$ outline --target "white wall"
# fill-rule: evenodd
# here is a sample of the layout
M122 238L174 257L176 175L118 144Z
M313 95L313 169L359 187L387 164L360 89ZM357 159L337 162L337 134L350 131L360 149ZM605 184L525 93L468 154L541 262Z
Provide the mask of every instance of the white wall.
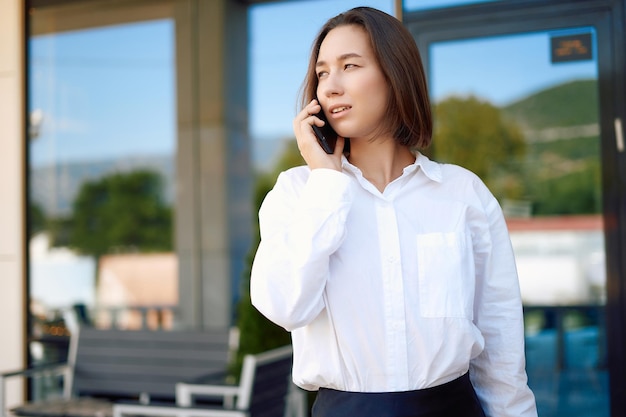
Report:
M568 305L602 303L605 301L606 287L606 272L604 238L602 230L600 228L593 230L575 230L577 229L512 231L510 235L515 254L523 302L529 305Z
M22 368L25 362L24 353L24 268L23 233L24 157L23 152L24 122L24 94L23 90L24 78L23 58L24 32L23 16L24 0L0 0L0 319L2 326L0 333L0 372ZM20 380L10 380L8 386L8 404L21 400L22 394Z

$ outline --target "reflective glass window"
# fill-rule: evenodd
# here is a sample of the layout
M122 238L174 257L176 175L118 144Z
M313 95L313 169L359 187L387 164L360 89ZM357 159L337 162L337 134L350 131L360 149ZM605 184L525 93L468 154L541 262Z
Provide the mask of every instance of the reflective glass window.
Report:
M176 126L174 24L169 18L63 31L43 30L29 36L29 86L30 138L28 152L29 189L29 281L31 338L31 360L38 363L65 359L64 340L82 320L97 326L115 326L123 328L158 328L172 326L173 310L178 302L177 289L178 269L172 234L175 186ZM37 28L56 27L36 9L31 15L32 26Z

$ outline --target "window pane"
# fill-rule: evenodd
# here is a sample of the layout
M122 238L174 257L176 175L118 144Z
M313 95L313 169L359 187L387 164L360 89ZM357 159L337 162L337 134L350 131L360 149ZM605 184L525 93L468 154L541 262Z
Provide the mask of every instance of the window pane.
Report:
M430 9L441 8L456 6L466 5L471 4L492 2L497 1L506 1L504 0L403 0L403 9L407 11L414 11Z
M119 324L124 327L142 326L141 315L127 312L129 307L164 307L165 315L149 314L149 324L156 327L159 320L167 325L172 308L177 304L177 263L172 238L172 220L175 189L176 116L174 54L174 23L168 19L64 32L55 32L29 37L30 66L29 83L31 120L29 156L30 262L30 282L32 337L44 344L32 350L33 361L46 361L65 356L47 341L71 332L80 316L87 318L99 326L113 325L112 308L120 309Z

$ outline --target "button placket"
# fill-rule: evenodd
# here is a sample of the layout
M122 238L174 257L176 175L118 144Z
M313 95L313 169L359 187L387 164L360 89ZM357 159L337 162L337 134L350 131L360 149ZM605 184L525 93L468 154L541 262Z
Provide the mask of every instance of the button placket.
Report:
M405 328L405 314L403 282L400 253L400 245L395 208L391 201L381 199L376 202L376 210L383 284L383 290L385 317L385 323L387 330L386 345L388 374L399 376L406 375L408 367L408 361L407 344ZM408 383L406 377L401 380L392 380L389 389L394 390L404 389Z

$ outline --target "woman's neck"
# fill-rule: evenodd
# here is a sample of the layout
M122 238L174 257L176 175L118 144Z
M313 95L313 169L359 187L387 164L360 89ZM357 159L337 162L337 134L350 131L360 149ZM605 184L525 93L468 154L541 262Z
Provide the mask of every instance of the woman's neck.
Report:
M351 140L350 149L350 153L348 160L354 165L360 169L364 177L369 181L382 193L388 184L401 176L405 167L415 162L415 156L408 147L399 144L391 138L386 140L378 139L374 141L360 140Z

